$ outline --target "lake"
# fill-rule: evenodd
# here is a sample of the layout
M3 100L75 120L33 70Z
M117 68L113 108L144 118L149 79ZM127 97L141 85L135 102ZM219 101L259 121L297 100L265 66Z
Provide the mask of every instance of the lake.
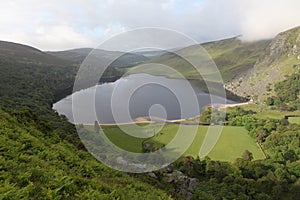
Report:
M175 120L176 119L188 118L196 116L202 111L204 106L212 103L236 103L230 100L203 92L199 87L196 81L189 81L181 79L172 79L161 76L154 76L146 74L136 74L123 77L116 81L111 83L103 83L90 88L78 91L54 104L53 107L58 113L64 115L73 123L93 124L96 120L103 124L110 123L128 123L140 118L150 117L154 121L161 119Z

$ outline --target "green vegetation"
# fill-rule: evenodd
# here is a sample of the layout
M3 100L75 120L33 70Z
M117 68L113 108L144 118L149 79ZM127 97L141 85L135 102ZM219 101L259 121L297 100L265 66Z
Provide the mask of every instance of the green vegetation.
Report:
M289 124L288 120L284 119L277 120L273 119L257 119L254 111L246 111L239 107L230 108L226 116L229 124L234 125L242 125L249 130L249 135L257 140L267 157L265 160L252 161L254 153L248 150L244 151L241 158L236 159L234 163L230 166L227 162L214 161L209 158L202 160L191 157L186 157L178 164L178 168L193 177L198 178L201 182L193 197L195 199L213 199L217 198L236 199L296 199L299 195L299 190L300 165L299 160L300 150L299 145L300 131L300 126L296 124Z
M276 83L283 80L288 76L300 69L299 60L299 48L300 44L299 42L300 26L292 29L288 30L277 35L265 48L256 61L256 62L251 71L247 72L247 75L243 76L238 76L238 79L235 79L232 83L228 84L228 88L235 93L242 96L251 98L255 101L262 103L269 97L276 96L274 90Z
M185 199L186 195L184 186L191 186L190 177L198 183L192 190L188 189L193 199L298 199L300 184L300 132L299 117L286 119L286 115L299 115L299 73L290 76L284 81L276 84L273 98L265 105L250 104L242 108L238 107L230 108L226 114L221 110L217 110L210 121L212 110L207 110L200 118L204 123L226 124L217 144L207 157L203 158L197 156L208 126L199 126L195 139L183 157L169 166L170 170L162 169L149 174L130 174L117 171L103 165L89 154L77 136L74 125L70 124L64 116L60 116L51 109L53 103L72 92L72 86L82 54L63 55L59 58L30 47L1 41L0 49L0 199L172 199ZM269 41L242 43L236 39L208 43L204 45L217 63L224 78L229 80L251 68ZM138 131L131 125L124 125L132 134L148 137L133 139L114 126L106 126L105 131L109 139L123 148L135 152L152 151L164 147L175 135L179 125L169 124L155 134L159 126L154 124L140 124L144 131ZM165 54L161 57L155 56L155 61L173 66L189 78L195 78L194 71L172 54ZM99 130L98 122L84 130L91 141L97 143L93 137ZM126 71L112 68L107 71L108 77L118 77ZM187 47L181 51L192 58L195 47ZM293 34L288 37L290 46L295 39ZM280 51L279 60L285 55L286 51ZM181 175L176 179L170 180L176 173ZM78 56L77 61L71 62L72 56ZM106 155L107 151L100 153L114 158L115 154ZM104 145L99 142L97 148L102 149ZM84 81L89 78L82 76L80 80ZM128 57L128 63L136 64ZM185 134L189 134L189 130L188 125ZM225 116L225 122L220 121ZM267 63L275 62L271 59ZM211 126L212 130L218 126Z
M110 141L119 147L132 152L143 152L143 144L146 143L151 144L151 149L154 150L159 149L170 142L176 135L179 127L179 125L173 124L167 124L158 132L154 135L160 125L161 124L150 124L144 126L142 131L136 131L133 125L121 125L121 127L115 126L104 126L104 132ZM216 145L208 155L212 160L217 160L233 162L237 158L241 157L245 150L250 150L253 154L255 160L264 158L263 154L255 142L255 140L248 135L246 129L242 127L230 126L224 126L221 136ZM191 145L184 154L184 156L193 156L195 159L199 154L202 143L209 127L207 126L199 126L197 133ZM122 126L126 126L126 130L130 130L131 135L138 135L145 138L139 138L128 135L121 130ZM190 126L186 126L184 134L189 134L194 129ZM93 130L93 126L89 125L84 126L89 130ZM217 128L213 126L209 128L213 131Z
M210 152L208 156L214 160L227 161L233 161L237 158L241 157L245 150L249 150L253 155L254 160L260 160L265 158L263 154L255 142L255 140L248 135L246 129L243 127L237 127L225 126L224 129L220 138L214 149Z
M52 104L57 100L71 93L77 67L72 65L65 65L65 61L59 59L28 47L4 43L0 43L0 49L9 47L10 51L1 51L0 64L0 182L0 199L142 199L170 199L169 195L159 189L160 183L154 180L148 184L131 175L108 168L93 158L85 149L78 137L74 126L67 121L66 117L58 115L52 108ZM11 59L8 55L12 52L18 56ZM53 64L49 64L53 58ZM164 183L164 189L168 188Z
M299 99L300 91L300 71L296 72L298 73L293 73L292 75L288 76L286 80L279 82L275 84L275 90L276 96L270 97L266 100L266 104L271 106L275 105L278 109L283 110L293 111L298 110L300 109L300 97Z
M169 199L169 195L149 184L144 183L127 174L113 170L103 165L95 159L87 152L73 145L66 140L62 139L59 131L53 131L46 126L44 121L38 120L34 121L34 116L28 111L25 116L12 115L0 110L0 172L0 199L104 199Z
M300 124L300 117L289 117L288 119L289 123L293 123Z
M267 105L263 104L253 104L255 103L241 106L243 109L248 111L250 110L256 112L252 115L259 119L281 119L285 117L287 115L300 115L300 111L298 110L294 111L290 111L278 110L274 108L276 107L271 107Z
M110 64L110 67L117 68L125 68L130 67L139 63L149 60L149 58L141 54L129 53L120 52L116 51L108 51L100 49L84 48L80 48L82 49L76 49L63 51L53 52L47 52L50 54L61 59L69 61L73 63L81 64L88 55L90 54L89 60L90 59L97 59L98 64L99 63L108 63L114 60L115 61Z
M213 59L222 75L224 82L227 82L233 79L235 75L245 73L248 69L252 68L255 63L257 59L264 49L271 41L264 41L244 43L237 38L232 38L225 40L207 43L202 45L207 52L209 56ZM170 66L180 73L185 77L189 79L196 79L201 78L191 64L179 56L173 53L166 53L160 57L145 63L157 63L165 65ZM151 74L156 75L165 75L169 77L177 77L177 75L173 73L162 70L161 67L155 66L147 66L147 69L143 68L139 71L140 66L139 65L130 69L129 73L138 73L142 72ZM184 55L184 57L192 60L199 64L198 58L199 60L199 54L202 50L197 46L191 46L175 52L180 55ZM208 71L203 71L202 67L202 75L205 74L207 75L205 80L211 80L211 75L216 72ZM206 64L205 61L208 59L205 57L201 65ZM207 70L209 68L204 68Z

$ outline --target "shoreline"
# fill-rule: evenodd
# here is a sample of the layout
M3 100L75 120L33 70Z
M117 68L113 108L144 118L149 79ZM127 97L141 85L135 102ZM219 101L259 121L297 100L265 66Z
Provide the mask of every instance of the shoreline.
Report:
M174 124L178 122L183 122L187 119L176 119L174 120L164 120L156 121L144 120L128 122L120 123L99 123L100 126L106 126L123 125L140 124L147 123L174 123ZM79 124L85 125L89 125L91 126L95 124L93 123L75 123L69 122L75 125L81 125Z
M100 126L106 126L125 125L137 124L150 123L172 123L176 124L177 123L184 122L191 118L196 118L200 116L201 115L197 115L197 116L187 118L170 120L164 119L157 117L151 117L147 116L141 117L136 118L135 121L130 122L118 123L99 123ZM226 104L220 104L214 105L219 109L217 110L233 107L247 105L251 104L253 102L242 102L244 103ZM88 125L94 125L94 123L72 123L75 125L81 125L79 124ZM151 120L151 118L153 119L157 119L155 120ZM210 105L208 106L213 106L211 105Z
M221 104L218 108L218 109L222 109L227 108L239 106L248 105L254 102L247 101L247 102L238 103L232 104Z

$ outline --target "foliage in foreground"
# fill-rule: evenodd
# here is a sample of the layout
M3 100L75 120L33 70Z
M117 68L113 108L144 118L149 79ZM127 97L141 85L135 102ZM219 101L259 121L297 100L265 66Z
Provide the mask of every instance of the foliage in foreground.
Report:
M60 98L69 94L72 90L72 86L77 68L73 66L51 65L30 60L15 58L15 60L0 59L0 172L0 199L141 199L168 199L169 195L165 192L141 181L128 174L113 170L103 165L86 152L78 137L74 126L68 122L64 116L59 116L52 108L52 104Z
M47 131L47 127L36 123L30 118L13 116L0 110L0 195L1 199L39 199L43 198L48 199L83 199L87 198L102 199L169 199L168 195L164 192L150 185L141 182L127 174L113 170L103 165L96 160L87 152L83 150L79 150L67 141L61 139L58 133Z

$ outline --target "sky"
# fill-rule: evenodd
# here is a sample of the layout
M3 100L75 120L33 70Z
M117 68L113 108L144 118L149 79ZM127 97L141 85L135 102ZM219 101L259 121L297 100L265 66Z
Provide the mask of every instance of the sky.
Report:
M280 32L300 25L300 0L51 0L47 1L35 0L0 0L1 5L0 10L0 40L9 41L25 44L44 50L61 50L85 47L96 47L102 42L117 34L133 29L145 27L154 27L165 28L175 30L187 35L200 43L215 40L241 35L242 40L247 41L251 41L271 38Z

